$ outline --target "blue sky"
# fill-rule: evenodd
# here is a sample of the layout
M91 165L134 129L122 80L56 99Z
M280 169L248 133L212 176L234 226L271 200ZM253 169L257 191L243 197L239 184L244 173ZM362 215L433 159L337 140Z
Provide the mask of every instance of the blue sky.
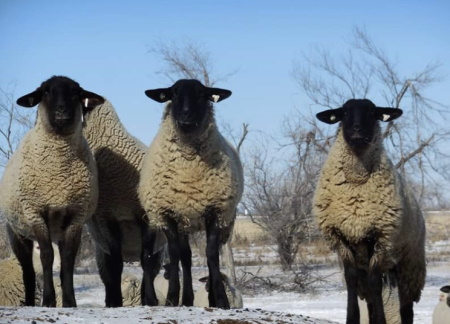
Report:
M398 62L400 68L405 71L417 71L431 61L443 62L443 73L450 75L450 4L449 0L431 1L333 1L329 0L313 1L169 1L94 1L0 0L0 86L6 88L14 81L16 98L33 90L43 81L53 75L66 75L76 80L86 89L107 97L114 104L123 123L132 134L149 144L156 132L161 119L162 105L152 101L143 94L146 89L170 86L169 81L156 73L161 67L161 62L154 56L148 53L148 49L158 40L178 42L188 38L202 45L211 53L217 75L237 69L237 73L225 82L216 85L233 91L233 96L215 106L218 119L238 129L243 122L249 123L252 130L276 131L283 118L295 109L309 109L310 103L290 75L293 61L316 45L323 46L338 53L350 38L353 26L363 27L379 46ZM450 104L450 78L429 91L429 95L442 102Z

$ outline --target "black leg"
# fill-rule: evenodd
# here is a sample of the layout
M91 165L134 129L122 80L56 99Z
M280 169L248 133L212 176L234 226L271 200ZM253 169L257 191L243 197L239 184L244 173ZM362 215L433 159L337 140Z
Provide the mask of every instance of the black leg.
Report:
M402 324L411 324L413 323L414 315L413 308L413 304L414 303L410 302L400 308L400 312L401 320Z
M360 314L358 302L357 298L357 287L359 278L358 273L359 275L359 270L352 264L345 262L344 265L344 272L347 289L347 317L346 324L360 324Z
M383 279L381 271L377 267L373 267L373 268L369 270L368 277L368 287L372 302L372 314L369 314L372 323L382 324L386 324L386 318L385 320L383 301L382 297L383 283Z
M192 275L191 271L192 261L192 254L189 242L189 238L188 234L179 234L179 238L181 250L181 261L183 272L183 285L182 306L193 306L194 296L192 282Z
M108 223L109 237L115 239L108 242L109 250L109 254L102 250L102 249L96 242L96 256L97 264L100 276L105 286L105 303L106 307L120 307L123 305L121 289L121 278L123 267L123 263L120 238L121 236L119 226L114 223Z
M23 280L25 288L25 306L35 306L35 296L36 280L35 273L32 260L33 246L33 241L20 236L13 231L9 224L7 224L6 227L12 249L21 266L22 270Z
M155 291L154 284L154 279L156 275L160 268L160 259L159 254L153 254L153 250L156 236L155 232L150 231L147 225L143 223L141 226L142 239L141 258L141 266L143 270L143 276L141 288L141 299L142 305L153 306L157 306L158 302Z
M78 252L81 240L82 229L74 226L69 226L66 230L65 236L59 243L59 250L61 261L61 269L60 276L61 280L62 298L62 307L77 307L75 296L73 279L75 262L76 256Z
M166 306L178 306L180 297L179 267L180 257L180 244L178 234L178 227L175 221L169 218L167 222L167 227L164 231L168 242L169 255L170 259L169 272L169 286L166 301Z
M220 235L220 229L217 223L217 218L214 212L205 215L205 223L207 239L206 254L209 273L209 299L211 307L217 307L225 309L229 309L230 307L226 294L220 271L219 255Z
M54 254L53 247L51 241L50 235L46 226L35 226L34 231L37 241L39 245L40 253L40 257L42 265L43 273L43 281L44 285L43 289L42 306L45 307L56 307L56 298L53 279L53 270Z

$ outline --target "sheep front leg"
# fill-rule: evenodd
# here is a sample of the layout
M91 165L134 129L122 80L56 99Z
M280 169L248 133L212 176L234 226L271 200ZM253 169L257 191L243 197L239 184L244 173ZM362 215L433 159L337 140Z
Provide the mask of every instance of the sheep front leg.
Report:
M172 219L168 218L167 222L167 226L164 230L168 243L168 247L170 260L169 271L169 284L167 296L166 301L166 306L178 306L179 302L180 292L179 271L180 251L180 244L178 234L178 227L176 222Z
M386 318L385 320L383 301L382 296L383 284L382 271L377 267L373 267L369 269L368 278L368 287L369 293L371 297L372 302L371 307L369 314L370 322L372 324L386 324Z
M143 223L141 229L142 237L141 260L141 266L143 270L143 276L141 288L141 302L143 306L157 306L158 302L154 286L154 279L160 267L160 261L158 256L153 254L154 244L157 235L148 228L147 224Z
M360 314L358 302L357 297L358 299L357 292L357 287L359 279L359 271L354 264L348 261L344 261L344 273L347 289L347 315L346 324L360 324Z
M13 231L9 224L6 224L6 228L9 238L10 243L13 251L21 266L22 270L23 280L25 288L25 306L35 306L35 294L36 280L35 273L32 260L33 246L33 241L20 236Z
M402 295L400 295L400 305L402 305L400 308L400 315L402 324L412 324L413 322L414 317L413 306L413 302L409 302L405 303L403 302L404 298L404 296Z
M42 266L43 272L43 292L42 307L56 307L56 298L54 285L53 278L53 271L54 253L49 232L47 226L45 224L41 224L33 225L33 228L35 236L39 245L40 253L40 258Z
M67 228L65 233L63 239L58 242L61 261L61 269L60 273L62 294L62 307L75 307L77 306L75 297L73 280L75 261L81 241L82 227L73 225Z
M179 238L181 250L181 261L183 272L183 285L182 306L193 306L194 296L192 282L192 275L191 271L192 261L192 254L189 241L189 235L184 233L179 234Z
M208 269L209 269L209 287L210 287L208 296L210 307L217 307L225 309L229 309L230 307L226 294L220 271L219 255L220 229L217 223L217 217L215 213L210 213L205 216L205 220L207 240L206 252Z

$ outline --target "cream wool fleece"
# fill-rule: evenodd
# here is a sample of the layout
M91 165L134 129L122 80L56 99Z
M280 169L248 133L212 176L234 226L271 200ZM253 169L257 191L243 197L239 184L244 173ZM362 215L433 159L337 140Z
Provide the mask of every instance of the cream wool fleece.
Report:
M226 242L232 229L236 213L236 207L241 198L243 190L243 173L238 154L222 136L217 129L212 111L208 117L209 122L203 135L194 142L189 138L183 138L176 130L170 114L170 102L166 107L161 127L145 156L139 189L139 196L149 218L149 223L152 228L164 228L168 217L173 218L179 224L180 230L187 231L204 230L204 221L201 217L211 210L217 213L219 226L224 229L221 242Z

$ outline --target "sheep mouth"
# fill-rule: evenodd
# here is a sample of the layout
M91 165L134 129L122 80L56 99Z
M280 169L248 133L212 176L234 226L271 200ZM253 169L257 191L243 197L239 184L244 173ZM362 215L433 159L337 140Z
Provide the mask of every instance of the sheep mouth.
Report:
M191 122L181 121L177 121L177 125L180 130L185 133L191 133L198 129L199 125L197 122Z

